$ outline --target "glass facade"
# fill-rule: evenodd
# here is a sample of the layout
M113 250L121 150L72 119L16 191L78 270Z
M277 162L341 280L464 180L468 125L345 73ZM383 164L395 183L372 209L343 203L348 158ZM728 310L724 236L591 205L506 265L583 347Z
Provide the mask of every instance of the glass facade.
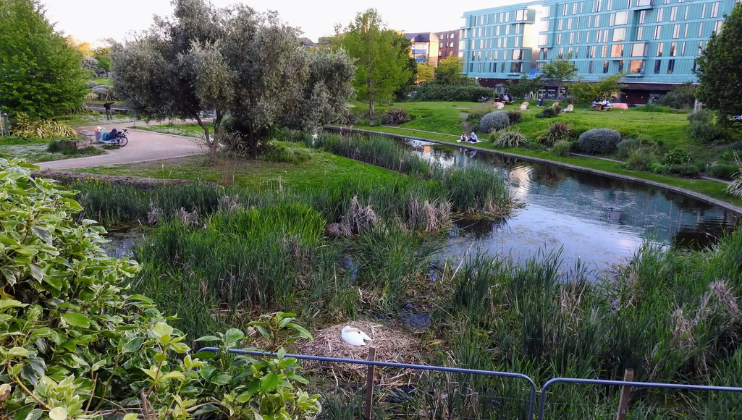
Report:
M560 1L546 0L475 11L465 13L462 34L463 57L466 61L465 72L471 77L505 79L519 78L523 72L535 78L542 66L554 59L569 59L577 66L579 76L587 80L596 80L604 74L626 73L624 81L647 83L680 83L697 81L693 71L695 60L712 33L723 30L723 17L730 13L736 0L602 0Z

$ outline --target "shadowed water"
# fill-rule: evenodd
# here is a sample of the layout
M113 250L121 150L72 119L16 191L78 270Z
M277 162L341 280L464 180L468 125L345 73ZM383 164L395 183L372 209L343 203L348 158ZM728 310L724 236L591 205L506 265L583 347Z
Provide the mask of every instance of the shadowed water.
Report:
M643 185L548 165L538 164L465 149L419 142L408 142L415 152L427 159L449 166L465 167L475 161L490 165L507 179L514 199L523 206L514 210L512 215L497 221L459 221L443 255L459 259L466 254L481 251L511 256L520 260L536 255L539 250L563 250L562 256L568 268L578 260L600 270L628 262L640 245L647 239L667 246L702 247L710 244L738 223L739 218L729 211L682 195Z

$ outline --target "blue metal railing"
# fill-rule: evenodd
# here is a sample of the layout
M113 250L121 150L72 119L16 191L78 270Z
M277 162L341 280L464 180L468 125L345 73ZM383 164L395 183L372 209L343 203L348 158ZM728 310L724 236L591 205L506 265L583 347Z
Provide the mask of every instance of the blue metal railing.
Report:
M416 370L479 375L495 377L503 377L523 380L529 383L530 389L530 399L527 419L534 419L534 414L536 395L536 388L535 383L529 376L517 373L492 371L438 366L351 359L295 354L287 354L283 357L291 357L301 360L385 367ZM607 380L571 378L554 378L547 381L540 390L540 398L538 420L544 420L544 413L547 402L547 391L550 386L556 383L584 384L644 388L655 388L715 392L730 392L742 394L742 387L735 387L662 383ZM230 353L258 356L277 357L276 353L257 351L230 349ZM217 353L221 350L216 347L206 347L199 350L199 352L205 351Z

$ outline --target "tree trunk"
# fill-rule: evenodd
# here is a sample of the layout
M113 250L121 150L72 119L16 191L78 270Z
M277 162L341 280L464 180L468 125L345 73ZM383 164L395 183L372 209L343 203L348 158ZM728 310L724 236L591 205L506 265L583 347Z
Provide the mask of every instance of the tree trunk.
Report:
M217 145L216 141L211 141L209 134L209 130L207 125L203 121L198 113L196 113L195 118L205 133L205 139L210 152L210 157L215 160L216 156L216 149Z
M375 100L371 99L369 101L369 115L374 115L374 101Z

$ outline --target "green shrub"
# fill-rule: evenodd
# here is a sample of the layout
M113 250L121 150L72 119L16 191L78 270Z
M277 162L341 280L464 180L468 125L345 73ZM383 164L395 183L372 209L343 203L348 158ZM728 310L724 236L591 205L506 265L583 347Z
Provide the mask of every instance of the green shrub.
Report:
M742 198L742 173L739 173L733 180L727 188L727 192L735 197Z
M25 114L19 113L11 129L12 134L24 138L35 138L48 139L56 137L79 137L78 133L68 125L60 122L49 120L33 121Z
M709 176L724 179L730 180L734 178L734 175L740 171L740 167L738 165L732 164L717 163L708 167L707 172Z
M652 149L655 147L655 143L653 141L639 138L625 138L617 144L617 149L616 154L619 158L624 159L628 159L630 152L634 149L642 147L643 148Z
M637 108L638 111L645 112L670 113L671 112L670 108L666 106L660 106L653 104L647 104L645 105Z
M715 126L710 123L701 121L694 121L690 123L690 137L695 140L704 143L710 143L720 138L721 136L720 130Z
M506 128L509 126L510 122L507 111L497 111L486 114L480 121L479 126L480 130L487 133L495 132Z
M523 114L519 111L515 110L508 110L507 113L509 120L509 124L512 125L516 124L521 122L523 118Z
M571 130L571 126L565 122L561 121L555 121L550 124L546 134L542 139L546 144L551 145L560 140L566 139L570 137Z
M566 140L559 140L554 143L551 150L554 154L558 156L565 157L571 156L570 155L572 147L572 143Z
M684 84L676 86L669 92L660 98L658 102L659 105L675 108L692 108L695 101L695 94L696 86L690 83L684 83Z
M490 88L482 87L475 83L471 84L455 85L442 84L437 82L427 82L417 87L413 100L418 101L452 101L475 102L484 97L493 97L495 94L494 90Z
M742 142L738 142L731 144L727 149L730 151L742 151Z
M527 143L527 139L525 135L517 130L503 130L499 132L492 135L497 137L493 141L493 145L496 147L511 148L515 147L519 147Z
M578 142L578 147L581 152L592 154L610 154L615 150L616 146L621 140L620 134L616 131L610 129L602 128L600 129L592 129L587 131L580 136Z
M675 148L669 152L664 155L662 163L669 166L685 164L691 162L691 158L689 154L685 149L679 148Z
M683 163L678 165L668 166L670 173L677 175L683 176L694 177L700 174L700 170L697 165L690 163Z
M668 166L656 161L654 161L650 163L650 171L655 173L662 174L667 173L668 171Z
M655 160L655 156L653 152L649 149L643 147L639 147L631 150L627 159L626 165L629 169L634 170L642 171L650 169L651 163Z
M535 116L538 118L553 118L558 116L561 110L559 107L545 107L540 113Z
M405 110L401 109L390 109L385 115L383 119L383 124L386 125L396 126L409 122L410 118L408 114Z
M272 162L297 163L303 162L309 160L311 157L309 153L305 150L299 149L290 149L284 145L278 144L279 145L274 145L261 155L260 158L265 161Z
M704 109L700 109L699 111L692 112L688 114L688 121L692 123L696 121L708 123L711 123L713 116L710 112Z

